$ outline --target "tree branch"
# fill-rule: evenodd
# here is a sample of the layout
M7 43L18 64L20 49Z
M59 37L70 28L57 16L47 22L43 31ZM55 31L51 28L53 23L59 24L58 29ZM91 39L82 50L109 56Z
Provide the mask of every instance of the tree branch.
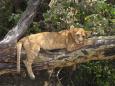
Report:
M39 8L40 3L44 0L29 0L28 3L28 5L26 9L22 15L16 26L13 27L6 35L2 41L0 41L0 44L2 44L15 43L20 37L24 35L24 34L27 30L29 26L33 21L33 19L36 14L37 10L37 8Z

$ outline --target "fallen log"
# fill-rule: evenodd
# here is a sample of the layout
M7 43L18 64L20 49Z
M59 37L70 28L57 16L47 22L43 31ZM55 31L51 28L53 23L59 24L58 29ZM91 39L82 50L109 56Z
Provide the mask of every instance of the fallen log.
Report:
M46 50L41 50L39 55L37 59L36 57L34 64L33 65L33 69L34 71L38 71L46 69L51 69L67 67L77 65L75 64L79 64L94 60L114 60L115 58L115 36L108 36L106 37L97 37L89 38L88 40L92 41L91 44L82 45L76 50L72 52L67 52L64 50L54 50L50 51ZM16 70L16 49L15 44L10 44L6 46L4 46L0 45L0 75L7 73L17 73ZM21 63L21 71L23 72L25 71L25 67L22 61L22 60L26 58L25 53L23 50L22 54Z

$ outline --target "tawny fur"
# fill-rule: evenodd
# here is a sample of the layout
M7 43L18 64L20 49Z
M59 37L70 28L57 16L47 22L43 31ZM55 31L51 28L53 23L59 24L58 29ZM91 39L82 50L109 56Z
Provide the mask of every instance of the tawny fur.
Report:
M20 40L19 41L17 44L17 71L20 72L20 63L21 53L22 47L23 47L25 51L27 56L26 60L24 60L24 63L27 69L28 74L31 79L34 79L35 77L35 76L32 70L32 65L33 61L38 55L41 48L46 50L61 49L66 49L68 51L72 51L76 49L77 49L77 44L81 44L79 43L83 42L85 35L86 37L86 32L85 30L81 28L77 29L75 28L74 28L67 30L63 30L59 32L44 32L30 35L30 36L25 37Z

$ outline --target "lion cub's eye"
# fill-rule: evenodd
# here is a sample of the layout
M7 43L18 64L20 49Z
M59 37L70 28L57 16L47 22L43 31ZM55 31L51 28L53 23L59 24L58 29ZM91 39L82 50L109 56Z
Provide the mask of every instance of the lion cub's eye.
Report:
M81 35L77 34L75 35L78 37Z
M81 37L85 38L87 37L83 36Z

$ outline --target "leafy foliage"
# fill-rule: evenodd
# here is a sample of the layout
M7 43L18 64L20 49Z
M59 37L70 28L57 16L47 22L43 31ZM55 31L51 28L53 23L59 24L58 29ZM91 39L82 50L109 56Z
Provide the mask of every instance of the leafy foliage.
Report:
M111 33L115 31L114 20L114 14L115 16L114 10L114 6L106 3L105 0L98 0L90 2L84 1L82 1L78 3L72 2L74 1L58 0L51 8L45 15L44 13L44 16L47 22L47 20L49 20L54 22L58 24L55 25L57 25L57 29L62 29L62 28L66 29L70 27L69 26L73 24L75 26L80 27L84 27L84 28L96 31L98 35L110 35L115 33ZM64 22L64 24L61 23Z
M9 27L12 27L12 24L8 21L9 17L11 14L11 4L10 0L1 0L0 3L0 38L2 38L6 33L7 32L9 31Z
M110 61L100 61L102 62L98 61L94 62L96 61L93 62L91 62L84 64L80 65L78 70L76 70L76 74L77 72L76 76L75 74L73 75L77 77L75 77L73 81L75 82L79 82L74 85L77 86L75 85L83 86L85 85L83 84L87 84L84 86L114 86L115 84L115 69L113 69L115 65L114 62Z

